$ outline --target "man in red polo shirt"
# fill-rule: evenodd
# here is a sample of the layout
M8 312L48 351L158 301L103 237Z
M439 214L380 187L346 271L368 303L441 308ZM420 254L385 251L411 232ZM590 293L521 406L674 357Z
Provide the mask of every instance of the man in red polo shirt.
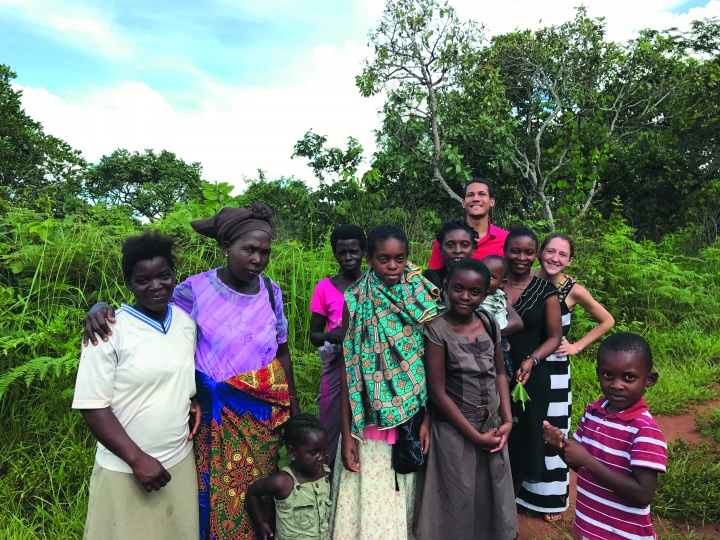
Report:
M504 255L504 242L509 232L490 224L489 219L489 211L495 204L494 192L491 183L484 179L474 178L465 186L462 206L466 213L465 221L479 234L478 246L472 257L480 260L489 255ZM445 265L436 239L433 244L431 257L428 265L430 269L439 269Z

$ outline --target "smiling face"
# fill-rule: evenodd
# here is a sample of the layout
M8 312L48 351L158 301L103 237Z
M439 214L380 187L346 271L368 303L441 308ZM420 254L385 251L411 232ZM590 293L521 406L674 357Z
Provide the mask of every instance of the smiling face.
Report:
M474 240L469 231L462 229L454 229L445 233L442 244L440 246L440 251L448 268L452 267L454 263L464 258L468 258L472 256L474 252Z
M612 413L624 410L633 405L643 397L645 389L654 385L657 381L658 374L649 370L645 363L641 353L634 351L604 351L599 355L596 369L602 391L608 401L607 412Z
M347 275L352 276L357 272L361 265L364 253L360 245L359 239L345 239L337 241L334 255L339 265L342 272Z
M492 258L487 258L482 261L488 269L491 277L488 290L488 294L494 294L502 284L502 280L504 279L507 273L507 266L500 260Z
M479 219L487 215L492 207L495 205L495 199L490 197L488 186L480 182L473 182L467 186L465 196L462 202L462 206L469 218Z
M568 241L561 238L553 238L547 244L538 254L540 263L543 269L548 276L552 276L560 273L572 263L573 259L571 256L571 247Z
M316 430L308 432L303 443L296 446L288 446L288 456L291 460L294 468L309 476L317 475L321 471L326 460L327 435L324 431Z
M537 250L537 243L532 237L526 236L516 236L509 241L505 254L505 258L507 259L510 271L518 276L528 274L536 258Z
M482 275L474 271L462 269L455 273L447 285L447 292L450 304L451 311L461 317L465 317L469 316L473 313L486 297L488 289L488 285Z
M372 255L367 254L367 262L378 278L385 284L391 286L399 283L407 265L407 245L403 242L395 238L389 238L383 241L378 242Z
M223 253L227 258L227 268L232 276L239 281L247 283L256 278L268 265L271 249L271 238L269 234L263 231L256 230L245 233L228 246L227 242L223 247Z
M173 294L175 283L175 274L165 257L159 256L152 259L139 261L135 266L129 279L125 281L126 286L134 293L136 303L134 307L146 315L156 320L162 320L166 313L168 304Z

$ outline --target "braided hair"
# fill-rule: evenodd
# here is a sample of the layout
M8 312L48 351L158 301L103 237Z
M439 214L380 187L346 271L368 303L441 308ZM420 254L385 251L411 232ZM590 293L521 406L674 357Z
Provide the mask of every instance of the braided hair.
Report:
M282 426L280 435L282 444L296 448L306 442L308 434L312 432L319 432L326 433L326 429L316 416L306 413L302 413L292 417Z

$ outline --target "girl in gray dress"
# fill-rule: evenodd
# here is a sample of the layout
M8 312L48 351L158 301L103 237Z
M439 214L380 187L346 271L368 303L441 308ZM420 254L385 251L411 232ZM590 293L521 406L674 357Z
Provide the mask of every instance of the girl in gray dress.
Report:
M431 442L426 468L418 472L414 525L416 540L436 540L440 538L463 540L486 538L509 540L517 536L518 527L510 464L505 444L512 427L509 390L500 344L500 332L495 319L474 312L486 295L490 280L489 272L485 265L475 259L464 259L455 263L448 273L446 290L449 298L449 312L425 326L425 362L432 415Z

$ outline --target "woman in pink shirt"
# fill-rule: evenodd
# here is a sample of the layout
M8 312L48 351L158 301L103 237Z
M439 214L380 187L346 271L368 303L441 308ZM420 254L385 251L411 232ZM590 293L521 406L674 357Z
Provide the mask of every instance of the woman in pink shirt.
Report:
M328 464L332 470L334 464L340 432L340 413L339 409L340 387L340 374L344 367L342 344L345 336L342 330L342 317L345 290L356 282L363 274L361 265L366 249L366 236L361 227L353 225L343 225L334 229L331 234L330 241L333 253L340 267L340 272L333 276L320 280L316 286L310 303L311 315L309 337L312 344L319 348L319 355L323 365L319 401L319 417L326 429L328 436L327 452Z

